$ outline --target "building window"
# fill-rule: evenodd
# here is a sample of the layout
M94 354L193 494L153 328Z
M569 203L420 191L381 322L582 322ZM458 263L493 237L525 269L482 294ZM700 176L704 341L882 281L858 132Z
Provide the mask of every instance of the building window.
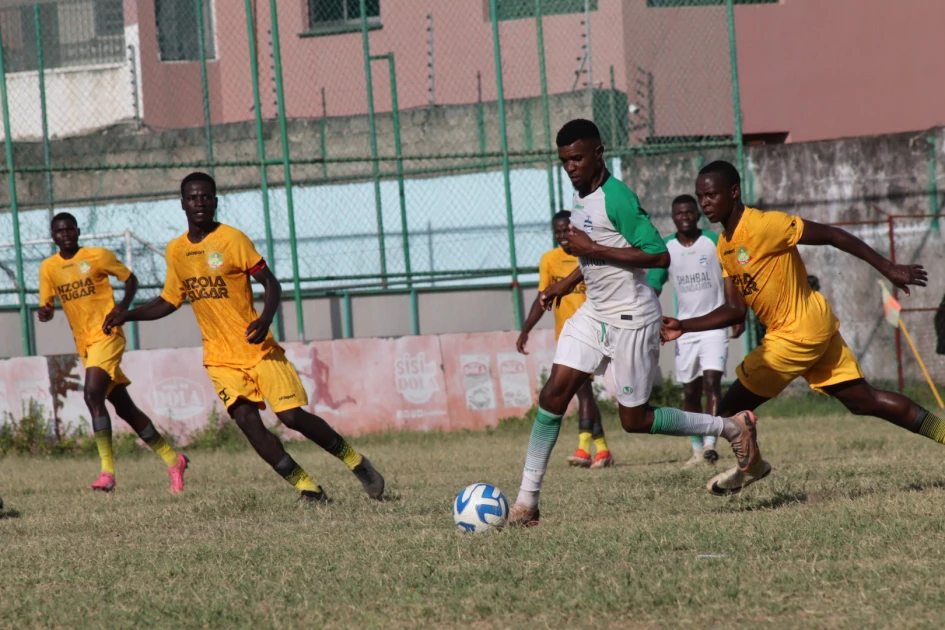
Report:
M360 0L307 0L309 34L316 35L334 34L359 31L361 27ZM380 0L365 0L365 11L371 31L380 27Z
M574 14L583 14L585 10L598 11L598 0L588 0L585 4L585 0L541 0L541 10L543 16ZM535 15L535 0L496 0L496 10L498 21L504 21L522 19L533 19ZM485 21L491 21L489 0L484 0L484 13Z
M124 62L127 54L124 37L123 0L72 0L64 2L12 7L0 10L0 28L3 34L3 53L7 72L36 71L39 66L39 49L42 48L44 69L84 66L104 65ZM38 11L41 38L37 38L36 25Z
M199 4L193 0L155 0L157 36L161 60L165 62L180 61L197 61L201 60L200 41L198 29L198 10L202 10L205 52L207 60L216 58L213 23L213 9L211 0L202 0Z

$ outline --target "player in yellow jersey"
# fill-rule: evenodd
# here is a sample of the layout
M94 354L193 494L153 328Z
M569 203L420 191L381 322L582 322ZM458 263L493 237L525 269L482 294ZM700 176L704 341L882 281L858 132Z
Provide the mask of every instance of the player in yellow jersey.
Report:
M281 290L279 282L247 236L238 230L215 220L217 206L216 185L212 177L203 173L191 173L181 183L182 207L188 220L188 231L169 243L166 249L167 275L162 295L148 304L132 310L113 313L105 322L106 329L131 321L148 321L162 318L174 312L189 298L202 334L205 367L224 406L260 456L300 492L300 501L327 502L327 495L284 449L282 442L264 426L259 411L267 400L282 423L311 440L345 463L361 482L366 494L380 500L384 490L384 480L368 460L358 453L321 418L304 411L308 399L298 375L269 330L280 304ZM255 310L250 277L264 287L264 308L261 315Z
M136 276L107 249L79 246L79 232L75 216L64 212L54 216L51 225L51 235L60 252L42 261L40 268L40 307L37 314L41 323L53 319L55 298L58 297L73 333L77 351L86 369L84 391L84 398L91 415L94 434L102 464L102 472L91 489L108 492L114 490L116 484L112 442L111 420L105 404L106 399L113 404L116 412L167 464L173 494L183 490L187 459L173 450L156 430L151 420L133 402L126 389L130 382L119 367L126 342L121 328L115 328L109 335L102 330L102 323L108 314L125 312L134 299L138 284ZM109 279L112 275L125 284L123 300L116 306Z
M594 395L591 379L587 379L577 392L579 420L579 443L576 452L567 458L572 466L595 468L602 468L614 465L614 458L607 445L601 419L601 414ZM545 253L539 262L539 294L554 283L567 278L578 266L578 259L570 252L569 239L571 212L564 210L555 214L552 220L553 235L560 247ZM562 298L555 310L555 340L559 339L564 324L586 300L585 287L582 281L573 292ZM545 312L537 295L516 344L518 351L524 355L529 334ZM592 441L597 451L592 461L590 452Z
M739 172L728 162L716 161L701 169L696 184L697 198L708 220L724 227L716 248L723 267L726 303L704 316L681 320L665 317L661 332L663 340L672 340L686 333L729 327L743 321L749 306L767 329L761 344L747 355L737 370L738 379L722 398L718 412L724 415L736 409L753 410L778 394L794 379L802 376L813 388L837 399L853 414L877 417L945 444L945 420L901 394L876 389L865 380L857 360L839 333L839 322L822 294L812 289L797 245L829 245L867 262L909 296L909 286L926 286L927 272L919 265L900 265L887 260L858 238L841 229L775 211L764 212L742 204ZM771 467L762 458L747 470L732 469L711 479L706 487L711 493L720 495L736 492L770 473Z

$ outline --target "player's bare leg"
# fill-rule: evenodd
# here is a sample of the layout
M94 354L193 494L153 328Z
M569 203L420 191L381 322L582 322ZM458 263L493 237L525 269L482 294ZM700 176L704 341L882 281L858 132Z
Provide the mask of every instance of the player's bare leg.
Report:
M827 393L836 398L853 414L875 416L901 427L929 438L937 442L945 444L945 419L928 411L909 398L898 393L876 389L864 379L857 379L824 388Z
M701 376L688 383L685 383L683 387L684 397L684 410L688 412L697 413L703 413L702 401L703 387L703 378ZM706 438L702 436L690 436L693 454L684 464L685 469L704 464L707 460L702 456Z
M337 458L343 461L361 482L365 491L371 498L378 499L382 497L385 486L384 478L373 466L369 460L354 450L341 435L336 432L324 419L308 412L299 407L276 413L280 420L287 428L297 431Z
M116 412L136 433L165 463L168 467L168 475L171 481L171 490L175 495L184 489L184 473L188 465L189 461L185 456L175 451L158 432L150 418L136 406L128 393L126 386L122 384L114 387L107 400L114 406Z
M509 509L509 525L526 527L538 524L540 515L538 508L539 495L549 459L560 431L561 420L571 399L588 380L590 375L575 369L554 363L549 377L539 395L539 407L530 436L521 486L516 502Z
M91 367L86 370L84 392L84 399L91 416L94 437L101 461L101 472L99 477L92 485L92 489L97 491L110 492L115 489L115 470L112 446L112 431L111 420L105 403L107 390L111 383L111 377L106 371L98 367Z
M300 491L300 500L315 503L328 501L327 495L295 461L286 451L281 441L267 429L262 420L256 404L241 398L228 408L229 413L259 456L287 481Z

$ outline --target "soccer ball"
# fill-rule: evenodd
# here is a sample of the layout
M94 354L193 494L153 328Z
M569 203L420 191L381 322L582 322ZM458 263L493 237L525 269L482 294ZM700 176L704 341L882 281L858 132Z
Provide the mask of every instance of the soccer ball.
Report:
M504 527L507 523L509 507L507 499L498 488L486 483L477 483L468 486L457 495L453 504L453 516L457 527L468 533L482 533Z

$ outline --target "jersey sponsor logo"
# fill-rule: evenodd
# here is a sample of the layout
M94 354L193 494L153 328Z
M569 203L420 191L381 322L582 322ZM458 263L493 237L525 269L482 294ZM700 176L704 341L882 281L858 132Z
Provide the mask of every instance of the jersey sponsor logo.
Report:
M708 266L709 259L706 255L702 255L699 259L699 264L704 267Z
M219 252L212 252L208 255L207 262L207 266L216 269L221 268L224 264L223 255Z
M56 287L57 293L61 302L65 302L95 294L95 287L91 278L87 278L84 280L79 280L72 282L63 284Z
M579 258L582 267L593 266L602 266L606 264L603 259L586 257L583 256Z
M86 274L90 272L92 268L90 263L86 261L81 261L79 264L79 271L84 274Z
M620 317L621 320L626 321L632 321L633 319L633 315L626 314L622 314Z
M736 288L742 295L746 297L756 293L759 289L755 280L748 272L741 275L734 275L733 280Z
M192 256L201 255L205 253L205 251L203 250L197 250L195 251L191 251L186 253L186 256Z
M675 281L677 293L686 293L712 289L714 288L711 276L707 271L695 273L675 276Z
M292 399L296 397L296 394L292 393L294 394L284 395L279 397L280 401Z
M729 255L733 253L734 253L735 250L734 249L730 249L728 250L724 250L722 254L725 255Z
M736 257L737 261L740 266L744 266L748 264L752 259L746 247L740 245L737 249Z
M584 231L589 234L593 232L594 228L593 223L590 217L591 216L587 216L584 221L583 226Z
M183 289L192 303L202 299L229 299L227 286L222 276L200 276L188 278L183 282Z

